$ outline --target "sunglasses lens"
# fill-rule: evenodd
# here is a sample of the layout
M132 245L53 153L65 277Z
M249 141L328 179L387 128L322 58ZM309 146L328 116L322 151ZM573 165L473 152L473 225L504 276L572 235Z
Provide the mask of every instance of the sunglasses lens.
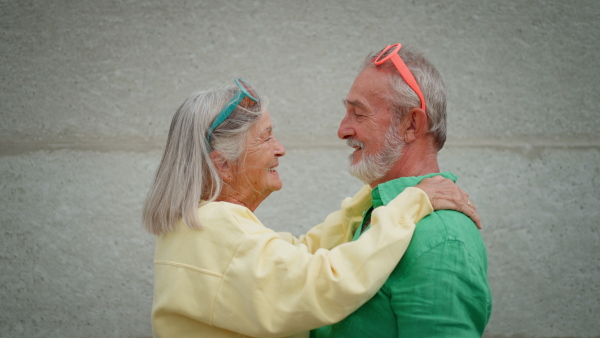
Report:
M388 46L377 54L373 61L376 65L379 65L383 63L389 59L394 53L398 53L399 49L400 51L401 45L399 44L396 44Z
M238 82L244 94L243 98L239 104L239 106L246 107L244 108L249 108L254 107L257 103L259 101L258 96L251 86L244 81L240 79L239 80Z
M246 82L242 80L239 81L239 82L243 87L246 93L249 98L255 101L258 101L258 96L254 90Z
M375 62L378 62L384 59L390 55L392 51L392 49L390 48L386 50L382 50L377 56L376 55Z

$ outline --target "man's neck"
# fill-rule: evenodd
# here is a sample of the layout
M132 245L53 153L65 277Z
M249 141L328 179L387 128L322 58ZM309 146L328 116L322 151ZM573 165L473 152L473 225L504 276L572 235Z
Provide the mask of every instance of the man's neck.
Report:
M437 152L424 154L416 151L406 151L385 176L380 179L370 183L371 188L375 188L379 184L387 182L391 180L403 177L422 176L432 173L436 173L440 171L437 159Z

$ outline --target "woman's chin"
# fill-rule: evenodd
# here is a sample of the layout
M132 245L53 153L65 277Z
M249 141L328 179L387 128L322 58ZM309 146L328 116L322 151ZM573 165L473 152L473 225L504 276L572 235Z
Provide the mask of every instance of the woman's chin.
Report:
M281 190L283 185L281 180L278 180L278 182L273 182L275 183L270 186L272 192Z
M282 184L281 182L277 185L275 185L272 189L272 191L278 191L282 189Z

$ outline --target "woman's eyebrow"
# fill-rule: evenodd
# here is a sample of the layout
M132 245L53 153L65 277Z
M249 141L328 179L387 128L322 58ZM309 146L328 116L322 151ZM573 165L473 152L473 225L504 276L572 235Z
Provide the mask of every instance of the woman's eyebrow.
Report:
M273 126L270 126L266 128L260 135L261 137L268 133L271 133L273 130L274 129Z

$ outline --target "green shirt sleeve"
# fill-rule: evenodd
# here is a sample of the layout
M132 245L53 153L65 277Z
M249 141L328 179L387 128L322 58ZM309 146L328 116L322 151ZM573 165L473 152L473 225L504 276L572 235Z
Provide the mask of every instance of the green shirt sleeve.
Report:
M391 297L391 305L396 318L399 337L481 337L484 331L491 312L491 304L489 296L489 290L480 286L486 284L486 272L481 263L471 256L463 241L448 238L426 249L411 261L399 267L395 278L390 278L384 289Z

